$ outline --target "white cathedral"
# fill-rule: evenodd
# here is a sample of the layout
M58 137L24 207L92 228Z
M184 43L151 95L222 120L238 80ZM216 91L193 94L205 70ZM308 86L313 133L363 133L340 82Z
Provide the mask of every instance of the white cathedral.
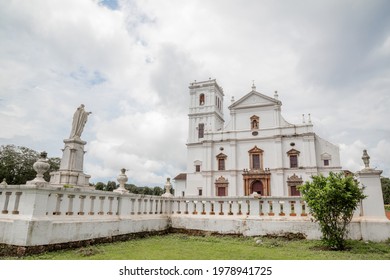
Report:
M262 196L295 196L300 195L297 186L310 179L310 176L321 173L326 175L331 171L337 172L341 171L339 150L337 146L321 138L313 132L313 125L310 118L301 124L290 124L281 116L281 109L282 103L278 98L277 92L271 97L256 91L256 87L252 85L252 90L237 101L232 100L232 104L228 108L230 112L230 121L225 125L223 109L224 101L223 89L219 86L216 80L210 79L206 81L191 83L189 87L190 98L189 111L189 128L187 146L187 171L175 177L175 196L247 196L255 194Z

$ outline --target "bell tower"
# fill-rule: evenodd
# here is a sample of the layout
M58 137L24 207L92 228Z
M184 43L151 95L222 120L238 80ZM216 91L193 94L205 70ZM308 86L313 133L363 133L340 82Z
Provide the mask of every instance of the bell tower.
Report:
M224 95L223 90L217 83L215 79L208 79L210 80L190 83L189 90L190 88L189 120L189 128L188 143L198 143L204 141L207 132L222 130L224 126L223 107L223 99Z

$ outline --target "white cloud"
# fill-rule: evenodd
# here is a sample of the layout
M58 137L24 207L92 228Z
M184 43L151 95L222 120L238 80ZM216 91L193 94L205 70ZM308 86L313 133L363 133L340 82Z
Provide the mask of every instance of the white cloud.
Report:
M390 176L388 154L390 131L387 121L390 117L388 91L390 84L390 54L388 49L390 34L389 5L387 1L328 1L314 4L310 1L249 1L227 0L201 1L100 1L50 1L5 1L0 3L0 132L0 144L17 144L48 151L50 156L61 156L62 140L69 134L73 112L82 103L92 112L82 138L88 141L85 162L85 171L93 176L93 180L115 178L122 166L128 169L129 177L140 184L163 184L166 177L171 177L184 170L186 151L188 96L188 85L191 81L216 78L225 91L225 106L229 104L231 96L238 98L249 92L253 79L259 91L271 96L276 89L283 104L283 114L289 122L301 122L301 114L311 113L315 131L322 137L341 146L342 166L355 171L360 168L362 148L367 148L373 164Z

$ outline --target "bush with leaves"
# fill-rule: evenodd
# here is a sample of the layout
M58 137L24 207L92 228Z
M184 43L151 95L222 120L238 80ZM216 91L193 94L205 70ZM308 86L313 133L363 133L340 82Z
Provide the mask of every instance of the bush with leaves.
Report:
M310 213L317 223L318 221L322 234L322 239L326 246L336 250L344 250L346 246L346 239L348 231L348 226L353 216L354 212L360 204L361 200L366 197L363 192L358 183L352 176L346 176L342 173L333 173L331 172L328 177L322 175L312 176L312 181L305 182L305 184L299 187L301 193L303 198L308 204Z
M382 189L383 195L384 203L388 205L389 203L390 205L390 179L385 177L382 177L381 180Z

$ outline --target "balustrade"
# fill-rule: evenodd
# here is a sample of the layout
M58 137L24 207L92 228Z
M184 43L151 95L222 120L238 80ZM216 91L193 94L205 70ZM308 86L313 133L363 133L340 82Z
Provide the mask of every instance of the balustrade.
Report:
M37 207L42 207L42 211L38 211L41 215L80 218L85 218L93 216L110 216L119 215L123 216L130 215L163 215L217 216L236 217L279 217L290 218L308 216L308 211L305 202L299 197L264 197L260 198L244 197L180 197L167 198L163 197L142 195L112 193L93 191L74 191L70 189L33 189L12 188L12 186L8 186L7 189L0 190L0 209L2 215L9 214L17 215L24 211L23 215L29 215L28 211L33 211L32 206L28 206L28 201L34 198L37 192L40 194L42 203Z

